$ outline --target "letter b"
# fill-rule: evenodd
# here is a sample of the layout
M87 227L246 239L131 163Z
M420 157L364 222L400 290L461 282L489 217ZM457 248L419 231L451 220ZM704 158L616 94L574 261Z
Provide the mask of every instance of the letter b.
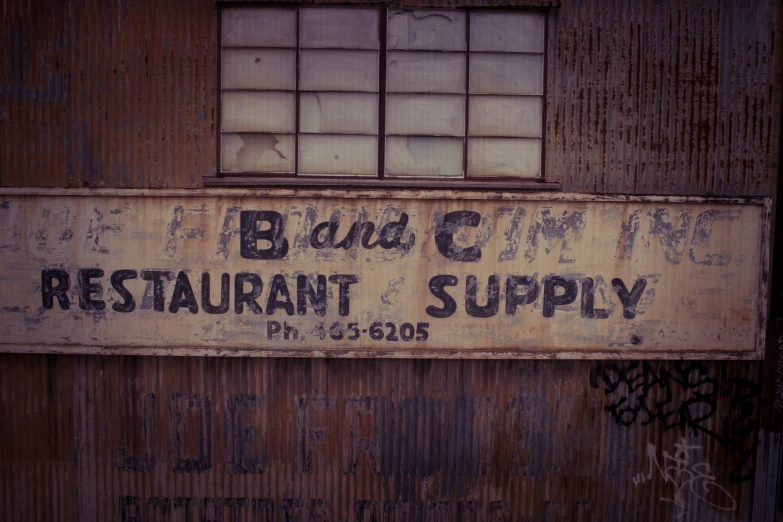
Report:
M287 239L283 236L284 228L284 221L282 215L275 211L240 211L240 256L245 259L257 259L261 260L280 259L287 255L289 246ZM258 249L258 240L265 240L271 243L270 248ZM263 221L270 222L270 228L259 230L259 223Z

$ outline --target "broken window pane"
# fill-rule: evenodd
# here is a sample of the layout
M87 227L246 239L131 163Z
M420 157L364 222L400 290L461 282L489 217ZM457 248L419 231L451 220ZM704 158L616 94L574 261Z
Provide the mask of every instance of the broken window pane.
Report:
M300 131L308 133L357 134L377 134L378 128L378 94L352 93L301 93L300 98Z
M491 96L482 95L469 97L469 136L542 137L542 98L538 96Z
M260 49L224 49L221 60L222 76L222 88L227 89L258 89L281 90L294 90L296 86L296 59L294 50Z
M470 27L470 51L479 51L526 52L543 53L544 49L544 15L537 13L511 13L507 12L499 13L477 12L471 14Z
M295 132L295 94L283 92L265 92L223 91L222 96L222 122L221 127L223 131L246 132Z
M354 91L377 92L378 88L378 52L358 51L300 51L300 89L310 91Z
M388 94L386 108L386 134L434 135L451 136L464 136L465 97L457 95L426 95Z
M395 137L391 136L386 139L386 175L391 176L453 177L462 177L463 171L463 138L415 137Z
M338 8L301 8L300 37L300 46L304 48L337 48L360 49L379 49L379 28L378 23L379 11L375 9L352 9L340 7Z
M541 173L541 139L468 138L468 164L467 173L468 177L539 177Z
M505 54L483 53L470 53L470 93L497 94L530 94L539 95L543 93L543 55L533 54Z
M222 172L261 172L294 173L294 136L290 134L222 134L221 139L222 155Z
M296 47L296 11L292 9L275 9L265 8L261 9L260 8L225 8L222 12L222 46L227 47Z
M373 136L339 136L317 135L299 135L299 173L309 175L339 175L372 176L377 175L377 138Z
M466 69L465 54L460 53L424 52L404 52L388 52L387 57L387 67L386 86L388 92L422 92L465 93L465 79Z
M390 10L388 17L387 49L416 50L437 50L464 51L466 47L465 14L460 12L448 11L418 10Z

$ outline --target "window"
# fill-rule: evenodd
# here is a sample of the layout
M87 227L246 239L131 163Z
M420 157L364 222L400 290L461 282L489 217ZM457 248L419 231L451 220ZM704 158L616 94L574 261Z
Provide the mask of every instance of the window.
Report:
M534 11L453 10L302 6L298 7L227 7L222 10L221 53L220 173L224 175L252 175L270 178L291 177L414 178L434 180L540 179L542 175L545 15Z

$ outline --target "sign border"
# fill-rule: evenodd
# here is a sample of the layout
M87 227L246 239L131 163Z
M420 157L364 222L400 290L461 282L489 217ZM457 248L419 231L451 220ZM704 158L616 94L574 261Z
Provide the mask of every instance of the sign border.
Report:
M274 189L130 189L56 188L8 188L0 188L0 196L31 197L164 197L254 198L371 199L421 200L596 202L615 202L723 204L742 204L762 207L761 236L762 240L761 253L762 264L759 274L758 326L755 350L728 352L724 351L584 350L564 350L552 351L509 349L486 349L464 350L445 349L375 350L333 349L328 350L221 348L178 345L169 347L110 346L49 344L5 344L0 341L0 353L16 353L96 355L197 356L230 357L349 358L408 359L556 359L579 360L602 359L651 360L760 360L764 358L769 312L773 198L769 197L739 197L594 194L554 192L461 191L455 190L430 190Z

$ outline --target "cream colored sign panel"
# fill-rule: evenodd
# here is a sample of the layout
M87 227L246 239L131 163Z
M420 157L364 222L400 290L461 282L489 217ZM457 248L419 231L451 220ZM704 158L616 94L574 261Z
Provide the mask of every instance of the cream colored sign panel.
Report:
M496 357L755 358L761 354L766 309L769 201L591 197L565 194L399 193L198 191L6 191L0 194L0 348L6 351L166 354L413 357Z

